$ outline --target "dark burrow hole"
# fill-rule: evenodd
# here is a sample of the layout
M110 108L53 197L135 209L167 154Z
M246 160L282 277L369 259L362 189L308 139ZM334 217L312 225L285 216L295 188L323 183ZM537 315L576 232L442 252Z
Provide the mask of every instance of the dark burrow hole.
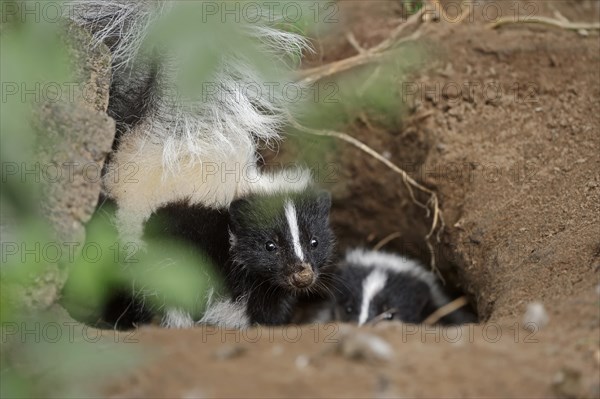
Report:
M290 134L284 143L274 151L269 150L262 153L264 166L275 169L299 163L310 168L316 181L332 192L331 224L336 236L338 257L342 257L347 249L357 248L374 249L416 260L430 272L431 251L424 239L431 229L432 218L424 209L414 203L400 176L371 156L351 145L340 140L298 133ZM421 178L427 174L423 163L436 153L429 150L436 147L431 133L419 126L403 126L401 122L392 127L378 128L372 124L367 125L358 120L341 130L366 144L403 169L417 181L435 191L436 188ZM435 237L431 239L437 271L443 280L439 280L445 294L452 300L464 297L468 303L460 309L468 315L469 322L481 321L477 311L476 299L473 293L467 292L460 266L466 263L455 250L453 243L448 241L448 235L441 233L439 243ZM422 203L427 203L428 197L414 189L415 198ZM444 208L443 197L439 207Z

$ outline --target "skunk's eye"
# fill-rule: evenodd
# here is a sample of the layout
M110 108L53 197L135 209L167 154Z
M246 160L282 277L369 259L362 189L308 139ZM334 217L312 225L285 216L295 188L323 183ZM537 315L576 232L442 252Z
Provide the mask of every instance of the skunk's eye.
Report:
M353 312L353 308L351 306L347 306L345 310L347 314L348 313L349 314Z
M316 238L312 238L310 241L310 245L312 248L316 248L318 246L318 242Z
M267 241L265 245L265 249L270 252L271 252L277 249L277 248L276 244L271 241Z

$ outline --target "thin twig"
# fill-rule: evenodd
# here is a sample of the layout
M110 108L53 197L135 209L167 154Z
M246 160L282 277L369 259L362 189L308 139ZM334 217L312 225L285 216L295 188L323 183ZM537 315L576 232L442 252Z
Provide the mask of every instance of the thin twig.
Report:
M357 139L345 133L329 130L318 130L309 128L301 125L294 120L291 120L291 124L297 129L313 135L335 137L351 144L375 158L403 177L403 181L414 203L429 212L429 207L416 199L412 187L415 187L433 197L436 194L431 190L420 184L410 177L405 171L371 148Z
M388 235L378 242L373 248L374 252L379 250L388 243L397 238L402 236L403 235L399 232L395 232L393 233Z
M385 320L390 314L392 315L397 312L398 312L398 308L393 308L376 316L365 324L365 325L370 326L374 326L378 324L381 321Z
M302 70L297 73L298 77L297 81L303 84L309 85L322 79L356 67L374 62L382 58L385 54L379 54L368 52L356 55L342 60L333 62L325 65L313 68Z
M388 37L377 45L368 50L374 52L381 52L386 51L395 46L405 30L414 25L417 25L421 23L424 10L424 8L422 8L414 14L409 17L405 22L396 27Z
M360 54L362 54L366 52L366 51L358 42L356 38L352 32L346 32L346 37L348 41L355 50Z
M420 31L416 31L408 37L400 39L400 37L407 28L421 22L423 8L410 17L393 31L390 36L372 48L364 49L358 45L353 35L350 33L346 36L350 42L357 50L359 54L348 58L332 62L328 64L304 70L298 71L297 81L304 84L311 84L326 77L343 72L350 69L377 61L389 54L390 49L402 43L415 40L420 37Z
M558 10L554 9L553 13L557 20L567 23L571 22L563 15ZM553 8L553 6L550 7Z
M541 17L525 17L521 19L512 17L506 17L500 18L493 22L487 25L488 28L495 29L501 26L513 24L538 24L547 25L569 30L578 30L582 29L591 30L596 30L600 29L600 23L592 23L570 22L552 18L539 16Z
M428 218L433 209L433 218L431 228L425 239L431 253L430 264L431 269L445 282L436 265L435 253L433 249L433 245L430 241L436 230L445 226L440 208L437 194L433 191L417 182L412 178L405 171L371 148L357 139L345 133L331 130L319 130L306 127L299 123L288 114L288 119L291 125L298 130L313 135L327 137L334 137L351 144L357 148L368 154L385 165L393 171L401 176L404 184L413 202L418 206L426 210ZM429 195L429 199L425 205L417 200L414 194L413 187ZM440 233L435 236L439 242Z
M419 115L414 116L412 119L413 122L418 122L427 118L435 114L433 110L429 110Z
M468 302L465 296L462 296L441 307L434 312L424 320L423 324L428 325L432 325L438 322L442 318L462 307L466 305Z

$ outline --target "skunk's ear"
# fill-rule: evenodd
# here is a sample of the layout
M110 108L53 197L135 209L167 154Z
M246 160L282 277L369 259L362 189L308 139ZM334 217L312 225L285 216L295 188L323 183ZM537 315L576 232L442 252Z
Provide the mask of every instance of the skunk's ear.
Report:
M328 215L330 211L331 207L332 200L331 199L331 195L328 191L324 190L319 190L317 193L317 201L318 207L322 214Z
M228 232L229 232L229 243L232 248L236 246L237 242L237 237L231 229L231 227Z

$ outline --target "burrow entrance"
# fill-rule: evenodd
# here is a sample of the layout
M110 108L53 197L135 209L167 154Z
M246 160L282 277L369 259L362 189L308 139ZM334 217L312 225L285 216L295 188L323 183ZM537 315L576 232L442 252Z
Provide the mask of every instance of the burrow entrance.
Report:
M331 223L336 235L338 255L342 255L349 248L377 249L419 260L429 271L432 251L428 248L425 238L431 229L432 215L413 201L404 183L403 178L376 159L347 143L331 138L318 137L300 133L291 133L275 151L262 151L264 167L275 169L298 164L309 167L317 183L331 191L333 200L331 216ZM344 132L361 141L407 172L412 178L431 189L437 190L427 178L432 172L427 170L426 163L431 163L435 148L433 137L427 129L411 123L408 117L405 123L400 122L395 126L378 127L358 119L344 128ZM467 291L460 268L466 262L443 230L439 236L431 239L437 271L442 278L444 288L451 297L456 298L465 295L468 301L467 309L477 316L476 294ZM413 188L416 198L425 204L429 197ZM444 208L443 197L439 207Z

